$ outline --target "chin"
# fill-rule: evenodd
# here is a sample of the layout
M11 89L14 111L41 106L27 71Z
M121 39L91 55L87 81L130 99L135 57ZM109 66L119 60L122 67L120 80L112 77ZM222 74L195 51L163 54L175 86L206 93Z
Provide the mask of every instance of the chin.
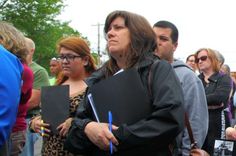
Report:
M108 49L110 53L114 53L112 52L116 51L116 48L112 46L111 45Z
M70 73L72 72L68 71L63 70L63 74L66 76L70 75Z
M112 56L116 56L118 53L115 49L111 48L110 50L109 48L109 54Z

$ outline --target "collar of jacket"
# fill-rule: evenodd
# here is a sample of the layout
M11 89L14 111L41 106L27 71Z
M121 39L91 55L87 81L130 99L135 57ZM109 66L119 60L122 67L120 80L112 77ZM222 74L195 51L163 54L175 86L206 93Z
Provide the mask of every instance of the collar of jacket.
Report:
M155 55L153 54L155 53L147 52L149 53L145 53L143 58L141 59L136 63L134 67L138 69L138 70L146 67L152 65L150 64L154 64L152 63L157 59L159 59L159 57Z
M216 72L207 79L211 82L212 82L216 83L220 77L221 77L225 74L221 72ZM204 76L202 72L199 77L202 79L204 79Z
M155 55L151 52L146 52L148 53L145 53L143 57L138 61L137 62L134 66L137 70L141 70L141 69L151 65L156 59L159 59L159 57ZM101 68L97 70L98 71L93 72L91 76L85 80L85 83L89 86L90 86L95 83L101 80L102 77L104 76L103 73L104 68Z

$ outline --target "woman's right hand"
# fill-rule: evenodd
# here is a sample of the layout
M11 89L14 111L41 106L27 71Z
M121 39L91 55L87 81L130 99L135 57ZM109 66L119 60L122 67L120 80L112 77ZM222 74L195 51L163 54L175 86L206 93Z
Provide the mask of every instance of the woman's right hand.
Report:
M37 133L39 133L43 136L49 136L47 135L51 132L49 128L49 124L43 122L41 118L41 116L38 116L36 117L31 120L31 129L32 129ZM43 128L43 133L42 131Z
M85 131L85 133L90 140L92 142L101 149L104 150L109 150L109 144L111 140L113 144L118 145L118 142L114 135L109 130L108 125L107 123L103 123L91 122L87 124L84 131ZM117 130L118 128L117 126L113 125L112 126L112 130Z

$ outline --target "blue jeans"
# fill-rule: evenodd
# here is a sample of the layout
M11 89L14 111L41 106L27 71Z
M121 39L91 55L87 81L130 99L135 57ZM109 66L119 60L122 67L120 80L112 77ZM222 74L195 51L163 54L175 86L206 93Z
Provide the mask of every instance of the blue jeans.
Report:
M40 138L38 137L42 137L37 133L34 133L30 132L28 122L29 124L30 118L27 118L26 120L27 124L26 139L25 145L21 154L19 155L22 156L34 156L34 146L35 142Z

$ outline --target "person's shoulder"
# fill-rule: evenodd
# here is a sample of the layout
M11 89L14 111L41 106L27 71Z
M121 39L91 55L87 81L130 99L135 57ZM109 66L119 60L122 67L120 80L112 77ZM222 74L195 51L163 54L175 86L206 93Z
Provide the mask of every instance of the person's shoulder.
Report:
M151 59L153 63L151 64L155 65L167 67L171 67L172 68L170 64L165 60L164 59L160 59L158 56L154 55L153 56L152 54Z
M176 58L171 65L172 65L174 69L179 69L183 70L187 72L194 72L192 70L187 64L180 60L176 60Z
M198 77L190 67L182 61L178 60L179 61L174 61L172 64L173 67L175 71L179 78L181 77L181 79L184 79L188 81L191 80L191 82L201 81L200 80Z
M32 64L30 64L30 67L34 67L40 69L44 69L45 71L45 68L37 63L36 62L32 62Z
M6 61L7 60L11 60L13 63L13 61L17 62L21 62L20 61L17 57L2 46L0 44L0 50L1 58L0 56L1 62L5 60Z
M0 49L1 59L3 57L7 57L16 59L16 56L10 52L1 45L0 44Z
M33 72L32 69L26 64L24 63L22 64L24 69L23 71L24 75L26 72L28 76L30 74L31 75L32 74L33 76Z
M154 55L149 55L149 56L144 58L144 60L140 63L140 67L144 67L151 71L152 72L156 72L160 73L165 72L163 73L168 72L170 72L168 71L173 70L172 66L165 60L164 59L160 59L158 56Z
M220 71L215 73L209 78L215 82L219 81L220 80L231 81L231 77L228 75Z
M1 54L0 59L1 67L8 71L8 69L11 69L12 71L17 71L21 74L23 70L23 66L21 62L17 57L2 46L0 44L0 56ZM12 70L13 69L17 69L16 70Z
M172 64L173 67L176 71L181 70L183 72L190 73L196 75L194 72L187 64L180 60L175 60Z
M104 77L104 73L103 70L104 72L104 67L100 67L100 68L93 72L85 81L85 83L89 86L90 86L99 81L103 78L101 77Z
M23 63L24 71L26 70L30 72L32 72L32 70L27 64Z
M42 66L35 62L32 62L29 66L32 70L34 73L39 72L46 72L47 73L46 69Z

